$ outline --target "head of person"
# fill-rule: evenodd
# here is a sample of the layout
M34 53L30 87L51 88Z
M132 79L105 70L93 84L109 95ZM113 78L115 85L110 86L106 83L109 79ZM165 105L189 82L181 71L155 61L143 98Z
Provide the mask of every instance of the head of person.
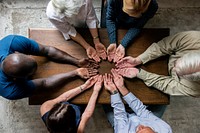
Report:
M200 79L200 51L193 51L191 52L186 54L180 58L176 61L175 66L174 68L178 76L186 79L192 81L199 81Z
M62 14L68 17L76 16L79 12L80 8L83 4L84 0L51 0L53 6L57 14L57 15L61 15Z
M123 0L123 6L122 10L127 14L132 17L136 17L137 18L141 16L142 14L143 13L147 10L151 1L152 0Z
M11 77L16 78L25 78L32 75L33 74L34 74L37 69L37 62L30 56L24 54L18 53L14 53L12 54L11 54L4 59L1 65L1 68L5 74Z
M155 133L150 127L142 125L138 125L137 130L136 128L136 133Z
M46 125L48 129L51 133L75 133L77 129L76 124L76 115L75 111L72 106L68 104L58 103L53 106L53 107L49 112L49 114L46 121Z

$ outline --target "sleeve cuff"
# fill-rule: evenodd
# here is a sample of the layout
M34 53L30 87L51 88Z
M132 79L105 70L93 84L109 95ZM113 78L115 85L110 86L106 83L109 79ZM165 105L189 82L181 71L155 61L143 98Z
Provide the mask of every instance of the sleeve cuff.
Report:
M111 103L119 103L117 102L122 101L119 93L115 93L117 94L111 95Z
M137 74L137 78L142 79L144 79L147 75L146 76L146 71L140 68L139 72Z
M87 24L88 28L97 28L99 26L96 26L100 23L99 22L98 20L87 20Z
M70 39L70 36L72 36L75 37L77 33L76 29L73 27L70 28L69 32L66 33L63 33L63 36L64 36L65 40L69 40ZM71 35L69 36L69 35Z

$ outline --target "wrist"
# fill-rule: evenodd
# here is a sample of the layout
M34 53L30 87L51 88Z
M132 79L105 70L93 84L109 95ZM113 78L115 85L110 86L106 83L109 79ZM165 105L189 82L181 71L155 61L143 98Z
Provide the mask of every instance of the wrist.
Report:
M117 88L116 90L113 90L109 91L111 95L114 95L118 93L118 92Z
M137 66L138 65L142 64L142 62L140 58L138 56L136 59Z

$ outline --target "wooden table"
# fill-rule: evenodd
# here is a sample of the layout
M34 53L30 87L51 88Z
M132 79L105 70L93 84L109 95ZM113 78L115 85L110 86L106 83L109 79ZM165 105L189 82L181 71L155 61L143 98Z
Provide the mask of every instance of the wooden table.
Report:
M66 41L58 30L54 29L50 29L30 28L29 31L29 38L33 39L39 43L46 45L53 46L64 51L66 51L71 55L76 57L80 59L80 58L87 57L85 50L78 44L72 41ZM125 79L125 83L128 89L132 92L145 104L169 104L169 96L157 90L158 89L149 88L140 80L136 78L131 79ZM140 54L146 50L153 42L156 42L169 35L169 29L144 29L134 42L126 50L126 55L130 55L134 57L138 56ZM29 99L29 105L39 105L48 100L56 97L66 91L74 88L84 83L85 80L76 77L66 81L66 85L55 88L51 90L39 90L33 94ZM33 77L33 79L51 76L51 75L70 71L76 69L77 67L72 65L66 64L60 64L50 61L44 57L39 57L33 56L37 61L38 65L38 69L36 73ZM167 64L168 57L161 57L142 66L142 68L151 72L164 75L168 75ZM83 93L73 99L72 102L78 104L86 104L88 101L92 92L92 88ZM98 99L98 103L105 104L110 104L110 94L103 88ZM106 61L101 61L99 70L100 74L107 72L109 73L111 68L115 65ZM106 29L99 29L99 35L102 42L107 47L109 44L108 35ZM92 39L88 29L77 29L80 34L92 45ZM128 30L120 29L118 33L119 42L121 40L127 31Z

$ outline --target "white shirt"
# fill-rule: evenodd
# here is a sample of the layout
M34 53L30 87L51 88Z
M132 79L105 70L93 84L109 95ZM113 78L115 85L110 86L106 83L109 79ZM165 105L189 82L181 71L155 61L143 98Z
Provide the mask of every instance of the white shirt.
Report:
M57 14L53 6L51 0L48 4L46 11L47 16L52 24L60 31L61 31L63 35L66 40L70 39L70 35L71 36L75 37L77 33L76 29L74 28L82 28L86 27L91 28L97 28L97 26L99 22L96 15L92 2L92 0L84 0L83 4L80 8L79 12L77 16L68 17L63 14L57 15Z

